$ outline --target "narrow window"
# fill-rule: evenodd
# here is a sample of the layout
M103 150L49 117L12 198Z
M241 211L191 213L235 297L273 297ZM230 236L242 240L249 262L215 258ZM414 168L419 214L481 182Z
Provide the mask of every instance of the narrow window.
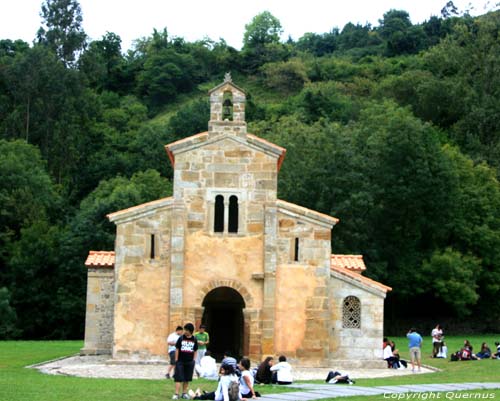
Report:
M361 306L360 301L357 297L353 296L349 296L344 299L343 304L343 314L342 318L343 324L343 328L361 328Z
M217 195L215 199L214 221L214 232L223 232L224 230L224 197L221 195Z
M150 239L150 259L155 259L155 235L153 234L151 234Z
M228 231L231 233L237 233L238 231L238 200L237 196L233 195L232 195L229 200L230 200L229 205L229 214Z
M294 247L294 261L298 261L299 259L299 238L295 238Z
M228 91L225 91L223 97L223 110L222 117L223 121L226 120L232 121L233 119L233 110L232 93Z

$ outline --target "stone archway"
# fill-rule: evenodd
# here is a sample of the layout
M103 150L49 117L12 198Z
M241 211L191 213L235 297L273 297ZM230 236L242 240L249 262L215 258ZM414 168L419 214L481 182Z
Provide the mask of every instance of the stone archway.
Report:
M213 289L206 294L202 302L204 309L201 323L205 324L210 335L210 343L209 348L215 358L220 361L225 351L230 351L234 357L241 357L244 353L245 339L245 322L243 310L246 306L245 301L240 293L233 288L226 286L221 286Z

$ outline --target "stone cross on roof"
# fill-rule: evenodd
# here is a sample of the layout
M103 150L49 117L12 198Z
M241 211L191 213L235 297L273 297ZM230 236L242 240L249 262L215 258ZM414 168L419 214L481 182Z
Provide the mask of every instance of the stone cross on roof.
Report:
M224 82L232 82L232 79L231 74L232 73L229 72L225 73L224 80Z

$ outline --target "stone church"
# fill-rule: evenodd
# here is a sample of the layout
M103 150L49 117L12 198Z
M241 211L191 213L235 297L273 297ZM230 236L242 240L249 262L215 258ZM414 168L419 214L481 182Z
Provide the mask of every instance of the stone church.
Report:
M86 262L88 278L84 354L110 354L113 360L140 361L167 361L167 336L176 326L191 322L198 326L204 322L211 337L210 349L219 358L226 349L259 362L264 356L285 354L292 362L313 366L339 366L347 360L349 365L380 366L383 331L384 300L390 288L362 275L365 266L361 255L331 255L331 232L338 219L277 198L278 175L286 154L285 149L247 132L245 117L245 92L233 83L228 73L223 82L210 91L210 120L206 131L164 146L174 170L173 196L153 201L109 214L108 219L116 225L115 251L90 251Z

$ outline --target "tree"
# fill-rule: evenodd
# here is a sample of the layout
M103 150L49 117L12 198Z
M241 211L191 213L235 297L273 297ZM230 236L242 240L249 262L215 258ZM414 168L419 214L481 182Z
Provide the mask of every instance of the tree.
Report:
M243 41L243 53L246 69L252 72L256 72L259 67L264 64L270 62L282 61L288 58L290 45L286 46L279 42L282 29L280 21L269 12L265 11L255 16L249 24L245 25L245 31Z
M80 6L78 0L45 0L42 5L40 14L42 18L44 26L40 27L37 34L38 42L46 45L53 50L66 66L73 66L78 54L84 48L87 37L82 27L83 20Z
M254 17L250 23L245 25L245 31L243 39L243 48L253 48L262 47L271 44L275 44L280 42L280 36L283 31L280 21L268 11L264 11Z

